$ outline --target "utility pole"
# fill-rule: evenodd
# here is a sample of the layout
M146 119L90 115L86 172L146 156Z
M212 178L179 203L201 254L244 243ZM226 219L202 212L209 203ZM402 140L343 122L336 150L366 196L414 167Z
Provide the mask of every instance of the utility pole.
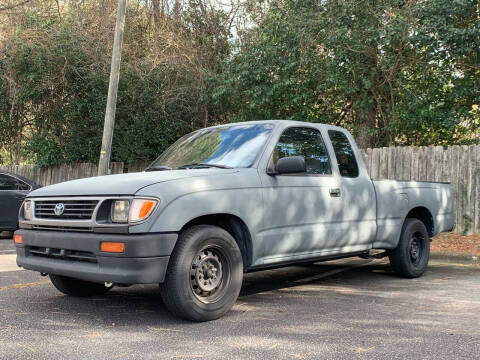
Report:
M98 167L98 175L107 175L109 171L109 165L111 154L111 150L114 126L119 77L121 58L121 54L125 21L127 0L118 0L115 31L113 48L109 84L108 93L105 116L102 143Z

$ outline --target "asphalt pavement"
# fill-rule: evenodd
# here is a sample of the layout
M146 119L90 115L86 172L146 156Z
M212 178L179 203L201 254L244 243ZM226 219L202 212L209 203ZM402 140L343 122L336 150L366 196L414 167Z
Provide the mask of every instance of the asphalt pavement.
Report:
M437 261L431 263L425 275L418 279L402 279L394 276L385 260L353 259L246 274L241 295L232 311L219 320L206 323L190 323L170 316L162 303L158 287L153 285L114 289L106 295L90 298L71 298L57 292L45 277L30 271L11 269L11 241L0 241L0 359L285 359L480 359L480 267L461 264L447 264Z

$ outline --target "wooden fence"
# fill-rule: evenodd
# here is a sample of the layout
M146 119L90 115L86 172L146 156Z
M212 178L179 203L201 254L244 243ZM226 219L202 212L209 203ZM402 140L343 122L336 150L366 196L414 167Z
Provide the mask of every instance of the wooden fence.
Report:
M14 173L32 180L37 183L44 186L71 180L89 177L97 176L98 170L98 165L90 163L77 163L73 164L66 164L40 168L33 165L18 165L0 166L0 171L5 170ZM149 162L142 162L131 164L125 164L122 162L114 162L110 164L111 174L117 174L142 171L148 166Z
M363 157L371 177L377 179L387 179L452 182L456 213L457 233L468 234L480 234L480 145L472 145L470 146L451 146L445 149L441 147L395 147L368 149L361 150ZM88 163L55 166L44 168L37 168L32 165L0 166L0 170L6 170L31 179L40 184L47 185L74 179L96 176L97 172L97 165ZM142 171L148 163L125 164L121 162L111 163L111 173L115 174L129 172Z

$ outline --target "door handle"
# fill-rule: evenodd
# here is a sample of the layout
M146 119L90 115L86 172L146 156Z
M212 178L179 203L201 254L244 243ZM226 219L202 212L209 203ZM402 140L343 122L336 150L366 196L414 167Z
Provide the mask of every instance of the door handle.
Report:
M328 191L330 192L330 196L333 197L340 197L341 195L341 190L338 188L332 188Z

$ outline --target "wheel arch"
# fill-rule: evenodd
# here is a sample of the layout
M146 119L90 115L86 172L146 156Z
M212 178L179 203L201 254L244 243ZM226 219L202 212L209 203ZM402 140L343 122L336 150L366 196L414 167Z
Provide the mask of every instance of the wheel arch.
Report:
M229 233L235 240L240 250L242 255L244 271L248 270L252 263L252 240L249 228L242 219L235 215L227 213L216 213L214 214L203 215L192 219L182 226L180 232L181 232L195 225L212 225L220 227Z
M434 227L435 229L434 219L432 213L426 207L422 206L419 206L412 208L407 214L405 218L406 219L410 218L414 218L420 220L425 226L430 237L434 237Z

